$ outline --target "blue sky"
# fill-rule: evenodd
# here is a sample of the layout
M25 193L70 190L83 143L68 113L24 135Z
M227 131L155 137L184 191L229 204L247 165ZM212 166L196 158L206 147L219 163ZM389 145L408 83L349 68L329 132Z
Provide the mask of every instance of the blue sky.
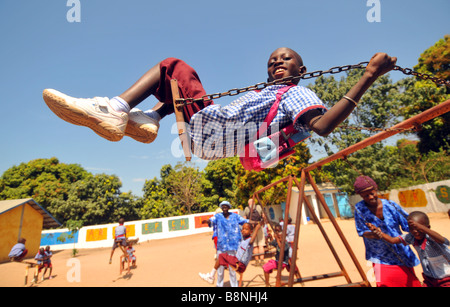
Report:
M1 147L0 174L12 166L38 158L57 157L61 163L76 163L93 173L115 174L123 181L122 191L142 195L143 180L158 177L162 165L182 162L185 158L175 156L171 148L178 136L171 130L175 121L174 116L167 117L161 122L160 134L153 144L143 144L126 137L119 142L110 142L99 137L88 128L75 126L61 120L48 109L42 98L43 88L54 88L74 97L114 96L119 95L153 65L167 57L182 58L197 70L208 93L222 92L232 88L244 87L266 80L266 61L271 52L278 47L289 47L300 53L309 71L327 69L334 66L359 63L368 60L376 52L382 51L398 58L397 65L413 68L421 53L450 32L450 0L379 0L381 22L369 22L366 16L370 8L365 0L289 0L279 1L253 0L235 1L178 0L164 1L142 0L81 0L81 22L69 22L66 15L71 8L66 0L0 0L0 27L1 47L0 86L2 113L0 141ZM151 108L156 101L152 96L140 105L141 110ZM226 106L233 98L222 98L215 102ZM399 72L391 72L393 80L405 77ZM195 165L201 168L207 164L194 158Z

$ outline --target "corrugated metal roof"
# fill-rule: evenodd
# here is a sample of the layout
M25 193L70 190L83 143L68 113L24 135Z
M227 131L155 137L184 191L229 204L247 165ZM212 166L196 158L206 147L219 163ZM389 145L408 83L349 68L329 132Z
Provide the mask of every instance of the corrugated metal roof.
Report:
M46 229L51 228L55 228L61 226L61 224L49 213L36 202L31 197L27 199L22 199L6 200L0 201L0 215L15 208L22 205L27 204L39 212L44 217L43 222L43 228Z

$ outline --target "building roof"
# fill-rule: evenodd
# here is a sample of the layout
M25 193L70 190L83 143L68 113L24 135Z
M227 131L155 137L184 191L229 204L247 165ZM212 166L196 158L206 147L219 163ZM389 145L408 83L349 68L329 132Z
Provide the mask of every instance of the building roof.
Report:
M15 208L25 204L29 205L37 211L43 216L43 228L46 229L51 228L55 228L61 226L60 222L59 222L49 213L43 208L32 198L22 199L6 200L0 201L0 215Z

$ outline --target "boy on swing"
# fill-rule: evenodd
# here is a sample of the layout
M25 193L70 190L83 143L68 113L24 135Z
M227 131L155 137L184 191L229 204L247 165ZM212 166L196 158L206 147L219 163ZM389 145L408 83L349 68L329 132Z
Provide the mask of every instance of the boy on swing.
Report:
M160 120L165 116L174 112L170 82L171 78L177 80L181 98L202 98L206 93L195 70L184 62L174 58L168 58L151 68L135 83L122 94L111 99L99 97L88 99L74 98L52 89L44 90L43 97L47 105L57 116L73 124L89 127L97 134L111 141L119 141L125 135L144 143L152 143L157 136ZM237 155L249 140L249 131L248 127L252 126L253 132L257 131L266 117L276 98L277 91L287 85L272 85L260 91L253 91L248 93L226 106L215 105L211 100L202 100L183 106L183 113L189 128L194 154L205 160L214 160ZM328 110L312 91L302 86L298 86L299 79L295 79L295 86L282 96L277 113L271 124L282 128L293 123L296 130L303 132L313 131L322 136L328 135L353 111L361 97L377 78L393 69L397 59L384 53L377 53L372 58L361 78L340 101ZM288 48L278 48L269 57L267 68L268 82L288 77L298 77L307 71L299 54ZM151 94L160 101L151 109L144 112L135 108Z

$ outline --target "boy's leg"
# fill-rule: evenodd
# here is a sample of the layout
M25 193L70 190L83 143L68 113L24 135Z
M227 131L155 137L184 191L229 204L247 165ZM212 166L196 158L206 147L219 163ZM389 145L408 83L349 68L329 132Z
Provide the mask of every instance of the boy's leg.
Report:
M220 264L219 259L221 258L220 255L224 255L222 254L220 254L217 258L214 266L210 273L199 273L199 276L204 280L212 284L214 282L214 278L217 271L220 266Z
M229 270L229 275L230 283L231 287L238 287L239 284L238 283L236 272L236 271L231 268Z
M173 113L174 109L172 93L170 81L176 79L178 83L180 98L202 98L206 93L198 76L194 69L183 61L175 58L167 58L149 70L132 86L119 96L127 102L132 109L129 114L130 118L124 134L140 142L146 143L150 143L156 138L159 127L159 120L168 115ZM184 106L183 111L185 121L189 122L191 117L197 112L214 102L210 101L207 102L197 102ZM154 95L159 101L152 109L142 112L135 107L150 95Z
M73 124L90 128L98 135L110 141L120 141L124 135L129 116L126 112L116 112L111 106L108 98L102 97L97 97L90 99L80 99L69 96L52 89L46 89L43 93L43 98L47 105L57 116L66 121Z
M117 248L117 243L118 242L114 241L110 256L109 263L110 265L112 262L112 258L116 248Z
M168 58L159 63L160 75L159 84L154 94L159 101L169 105L165 110L166 114L161 111L161 115L165 115L173 113L173 100L170 81L175 78L178 81L179 91L181 98L200 98L207 94L206 93L197 73L193 68L183 61L175 58ZM189 122L193 115L207 106L214 103L211 101L202 102L194 103L184 106L183 111L186 122Z
M155 139L159 125L159 119L174 112L170 83L170 79L178 79L180 94L182 98L200 98L206 93L195 70L184 62L174 58L168 58L150 69L133 85L117 98L132 109L146 98L152 94L162 102L157 104L153 110L158 113L159 118L143 114L140 110L130 112L122 109L115 109L108 98L80 99L68 96L55 90L49 89L44 90L43 97L50 109L60 118L73 124L89 127L97 134L111 141L119 141L125 134L141 142L148 143ZM188 104L183 109L187 123L195 113L212 103L212 101ZM127 129L129 123L131 128Z

